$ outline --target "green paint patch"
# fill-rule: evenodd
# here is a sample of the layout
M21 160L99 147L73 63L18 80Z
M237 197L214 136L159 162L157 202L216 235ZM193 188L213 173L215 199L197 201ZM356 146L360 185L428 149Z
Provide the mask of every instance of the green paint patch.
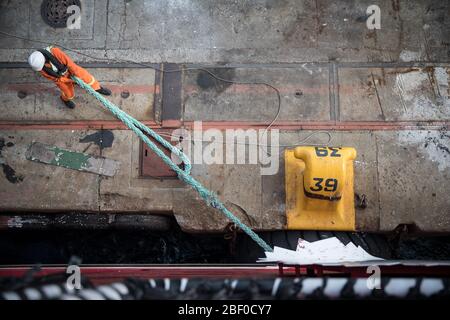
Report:
M37 142L33 142L27 150L26 157L28 160L61 167L74 170L88 172L108 176L114 176L118 169L120 164L120 162L102 157L96 157L91 155L69 150L63 149L53 145L48 145Z
M79 170L84 169L89 167L88 160L92 156L77 152L61 149L55 146L51 150L54 152L55 156L50 163L51 164L72 169Z

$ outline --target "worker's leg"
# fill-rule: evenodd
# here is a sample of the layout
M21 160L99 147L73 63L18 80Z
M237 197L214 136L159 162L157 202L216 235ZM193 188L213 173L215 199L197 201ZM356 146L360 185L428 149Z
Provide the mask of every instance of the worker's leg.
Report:
M61 91L61 99L67 107L68 107L72 109L75 107L75 103L72 101L74 97L74 83L72 82L59 82L58 85Z
M79 66L77 66L74 71L74 75L82 80L87 84L91 86L94 90L99 90L101 87L98 81L85 69Z
M100 86L99 82L86 70L84 68L77 66L77 68L75 68L76 74L74 75L78 77L81 79L86 83L92 87L93 89L101 94L109 96L110 94L111 96L111 91L108 89L104 87Z

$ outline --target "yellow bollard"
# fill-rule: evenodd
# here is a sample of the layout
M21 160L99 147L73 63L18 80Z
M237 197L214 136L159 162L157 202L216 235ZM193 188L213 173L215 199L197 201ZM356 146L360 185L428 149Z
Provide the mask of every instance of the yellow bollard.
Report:
M351 231L355 230L354 183L353 161L356 157L356 149L349 147L336 148L330 147L322 147L302 146L294 149L285 151L286 203L287 229L296 230L332 230Z

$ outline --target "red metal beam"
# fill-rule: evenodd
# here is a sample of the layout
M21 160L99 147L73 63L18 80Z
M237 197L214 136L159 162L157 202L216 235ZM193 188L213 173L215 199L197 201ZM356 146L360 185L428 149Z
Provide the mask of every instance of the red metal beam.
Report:
M286 130L373 130L425 130L450 129L450 121L442 120L444 121L352 121L348 122L340 121L278 121L272 127L273 129ZM126 130L127 128L121 121L115 120L82 120L78 121L32 121L28 122L24 121L19 122L15 121L0 121L0 130L79 130L94 129ZM240 121L204 121L202 124L202 130L213 128L220 129L263 129L267 127L268 123L262 122ZM142 123L152 128L159 128L168 127L172 128L185 126L184 127L189 129L193 128L194 121L177 122L171 122L161 125L152 120L143 120Z
M128 130L125 124L120 121L116 120L81 120L79 121L73 121L43 122L37 121L29 122L23 121L19 122L13 121L0 121L0 130L86 130L90 129L95 130L105 129L114 130ZM143 120L142 123L151 128L161 128L155 121L151 120Z
M371 275L366 272L366 267L327 266L315 265L304 266L278 265L218 265L214 266L208 265L146 265L136 266L119 265L115 266L85 266L81 267L81 275L88 278L95 284L100 284L109 283L122 280L126 278L139 278L144 279L169 278L173 279L186 278L239 278L278 277L309 276L313 275L318 276L334 276L367 277ZM428 266L419 264L414 266L396 265L380 265L381 275L393 277L416 276L431 276L446 277L450 276L450 266ZM8 267L0 267L0 277L22 277L30 270L31 266L14 266ZM33 276L40 277L58 274L62 274L66 272L66 267L62 266L45 266Z

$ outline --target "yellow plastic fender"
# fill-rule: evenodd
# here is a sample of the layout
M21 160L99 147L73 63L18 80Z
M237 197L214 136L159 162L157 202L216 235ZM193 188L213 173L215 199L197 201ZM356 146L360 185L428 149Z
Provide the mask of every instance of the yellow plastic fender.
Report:
M304 146L285 150L285 173L287 229L296 230L334 230L351 231L355 230L354 184L353 161L356 157L356 149L349 147L321 147Z

